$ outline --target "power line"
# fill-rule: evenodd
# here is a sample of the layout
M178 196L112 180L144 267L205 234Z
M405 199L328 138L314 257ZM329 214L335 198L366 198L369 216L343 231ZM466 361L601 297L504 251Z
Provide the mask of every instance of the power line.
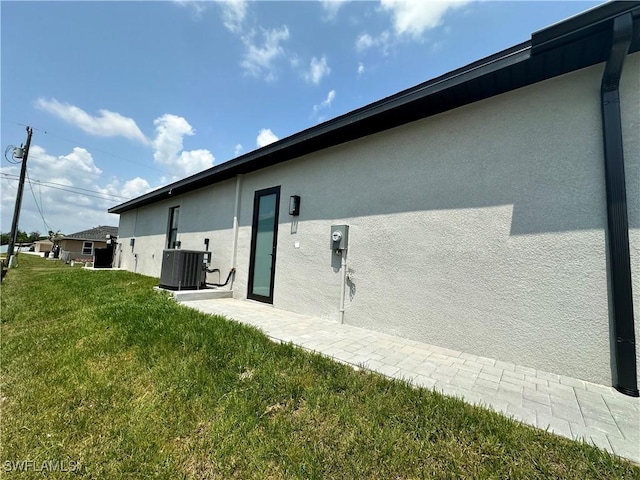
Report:
M48 188L59 190L67 192L78 195L90 197L102 200L111 201L116 201L112 199L90 194L62 188L44 184L41 186ZM12 179L10 180L14 180L16 179Z
M130 197L125 197L118 195L109 193L105 193L98 190L94 190L68 185L56 183L57 182L45 181L43 182L37 179L35 181L44 185L45 184L55 185L63 187L67 187L72 188L78 190L110 196L116 199L124 200L128 200Z
M40 203L42 206L44 205L42 199L42 189L40 184L38 184L39 195L40 199Z
M139 162L137 162L105 150L98 148L91 147L87 147L83 145L78 141L60 136L47 130L43 130L38 128L32 127L33 129L44 133L44 134L52 136L70 143L80 147L89 149L93 151L97 151L102 153L124 161L130 163L141 166L148 169L157 171L166 175L173 175L171 172L153 167L147 165ZM23 124L18 122L17 122L9 122L22 126L27 126Z
M85 195L89 197L98 198L104 200L108 200L117 201L126 200L129 198L94 190L84 189L80 187L76 187L69 185L60 184L52 182L44 182L37 180L35 181L44 187L65 191L81 195ZM18 181L20 179L13 175L2 172L1 175L5 177L6 180ZM101 196L92 195L84 192L96 193ZM57 187L52 185L60 185L61 187ZM111 198L104 198L106 197L113 197ZM62 187L66 187L68 188L60 188ZM75 191L80 190L82 191Z
M44 186L48 186L45 184L55 185L75 189L92 193L96 193L113 197L119 199L127 200L129 198L113 194L101 192L101 191L82 188L71 185L61 184L55 182L47 181L43 181L36 179L35 182L43 185ZM2 175L9 177L18 177L13 174L4 173L3 171Z
M40 205L39 205L34 192L32 183L27 170L26 174L27 180L29 184L32 195L38 211L40 215L46 230L47 231L52 230L47 223L44 217L44 214L42 209Z

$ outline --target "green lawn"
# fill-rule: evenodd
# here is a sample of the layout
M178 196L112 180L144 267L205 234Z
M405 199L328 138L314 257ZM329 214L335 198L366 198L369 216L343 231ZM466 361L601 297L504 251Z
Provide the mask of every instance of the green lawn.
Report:
M47 478L68 478L72 475L97 479L163 478L167 479L326 478L640 478L640 469L594 448L527 427L480 408L368 372L355 370L289 345L275 345L255 329L184 308L164 295L152 292L156 279L125 272L93 272L22 254L17 268L9 271L1 286L1 435L0 472L21 478L43 478L37 470L63 468L74 472L47 472ZM17 462L32 461L25 472L16 473Z

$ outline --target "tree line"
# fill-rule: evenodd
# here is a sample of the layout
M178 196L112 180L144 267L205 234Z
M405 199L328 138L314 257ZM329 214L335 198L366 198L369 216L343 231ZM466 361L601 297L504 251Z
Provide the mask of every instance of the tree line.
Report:
M38 240L53 240L58 238L62 236L59 231L55 232L53 231L49 231L48 234L42 235L39 231L35 231L28 233L24 231L18 230L16 239L16 243L32 243ZM0 244L5 245L10 242L10 232L5 233L0 233Z

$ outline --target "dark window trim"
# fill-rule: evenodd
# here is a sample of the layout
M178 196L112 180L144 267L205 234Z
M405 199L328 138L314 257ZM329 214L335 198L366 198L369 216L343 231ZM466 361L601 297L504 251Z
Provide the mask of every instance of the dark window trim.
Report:
M167 238L166 243L166 248L171 249L175 248L175 244L177 240L178 229L178 225L176 225L175 229L172 226L174 218L175 211L180 209L180 205L174 205L176 206L169 207L169 211L166 238ZM175 236L173 240L173 245L171 245L172 233L175 230ZM178 220L179 223L179 217Z
M265 189L254 191L251 240L249 269L247 291L247 298L266 303L273 304L273 298L275 274L275 268L277 257L277 240L279 220L279 214L281 186L276 186ZM256 295L251 292L254 278L255 260L257 237L258 211L260 197L276 193L273 254L272 261L272 265L270 283L270 295L266 296Z

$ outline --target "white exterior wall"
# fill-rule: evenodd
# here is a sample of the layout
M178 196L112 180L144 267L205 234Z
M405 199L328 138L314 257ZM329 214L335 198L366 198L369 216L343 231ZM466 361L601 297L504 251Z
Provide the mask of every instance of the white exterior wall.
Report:
M116 257L116 264L123 268L150 276L159 277L161 271L162 251L166 248L169 208L180 206L178 239L182 249L205 250L204 238L210 238L209 249L212 253L212 267L223 269L223 274L231 267L232 247L232 231L235 195L235 179L217 184L214 188L206 188L124 213L120 217L118 253ZM135 238L134 247L130 246L130 238ZM218 281L218 276L211 276L210 281Z
M329 250L330 225L350 224L348 266L353 274L347 293L345 322L479 355L487 356L608 385L612 383L606 245L606 208L599 90L604 65L598 65L243 176L234 296L246 299L254 191L281 185L281 199L273 306L337 321L340 295L339 258ZM133 270L127 235L135 223L139 273L160 276L160 253L166 241L168 207L180 204L179 238L183 248L203 249L202 238L209 237L221 246L212 264L227 269L231 252L235 181L229 181L138 210L121 215L122 267ZM640 220L639 111L640 53L628 57L621 86L625 141L633 270L635 310L640 312ZM288 216L289 195L301 195L301 216Z
M623 75L621 81L621 116L623 129L628 216L630 229L629 235L630 247L634 314L635 318L636 364L638 370L638 381L640 385L640 52L628 56L624 66Z

